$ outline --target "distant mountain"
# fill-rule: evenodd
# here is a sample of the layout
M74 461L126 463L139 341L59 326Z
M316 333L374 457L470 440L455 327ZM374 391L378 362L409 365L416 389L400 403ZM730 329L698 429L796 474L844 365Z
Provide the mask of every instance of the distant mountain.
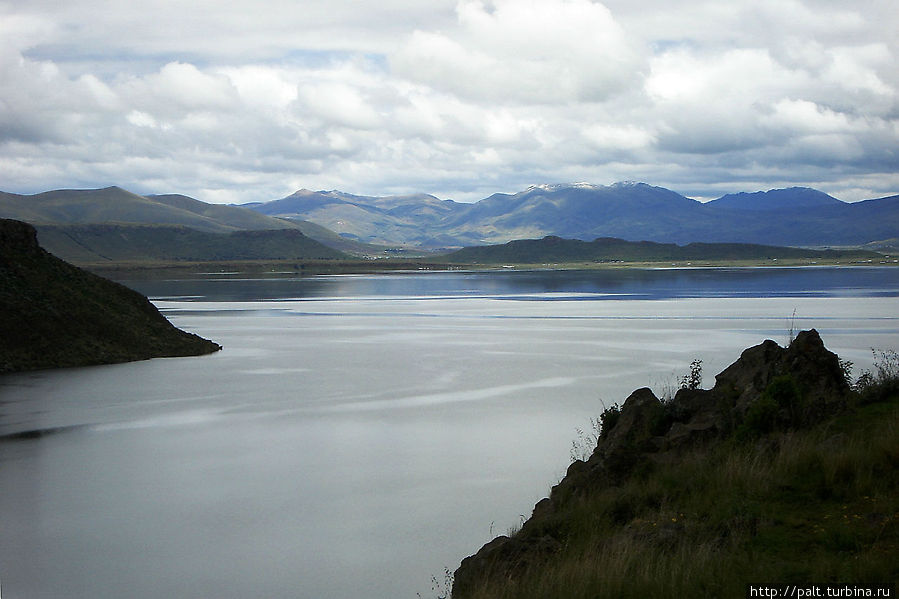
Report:
M516 194L496 194L472 204L442 201L430 196L408 196L385 198L357 196L336 192L302 190L284 199L246 206L262 213L289 219L303 219L320 224L347 238L369 243L392 244L434 249L503 243L517 239L541 238L548 235L589 241L604 236L636 241L685 244L693 242L724 243L732 242L784 246L858 245L897 237L899 230L899 196L848 204L814 189L797 187L756 193L730 194L704 204L667 189L642 183L626 182L603 187L584 183L534 186Z
M40 226L86 224L156 225L181 226L216 234L243 230L296 229L330 247L357 255L406 255L550 236L588 241L604 237L661 243L741 243L780 246L858 246L899 238L899 195L848 204L814 189L795 187L764 192L729 194L704 204L667 189L642 183L626 182L605 186L583 183L533 186L516 194L499 193L474 203L460 203L424 194L380 197L359 196L337 191L300 190L282 199L239 206L212 205L181 195L140 196L115 187L98 190L60 190L27 196L0 192L0 217L17 218Z
M379 197L357 196L335 191L317 191L301 190L285 198L265 203L248 204L243 206L264 214L289 219L301 219L317 223L347 238L372 243L433 248L503 242L515 239L553 234L577 237L591 233L582 229L584 224L612 220L612 224L634 212L660 209L688 211L701 204L667 190L643 184L618 184L608 187L584 184L535 186L516 194L496 194L473 204L460 203L424 195Z
M263 214L288 219L299 219L314 222L348 239L374 244L388 245L441 246L441 241L429 233L429 229L439 228L442 221L464 205L438 199L426 194L403 196L371 197L352 195L337 191L311 191L303 189L281 199L263 203L246 204L242 206Z
M854 250L816 250L748 244L720 243L693 243L683 246L644 241L636 242L613 238L599 238L591 242L550 236L540 239L518 240L498 245L470 247L443 256L448 262L474 264L537 264L583 262L657 262L715 260L827 259L864 259L883 258L882 254L870 251Z
M147 298L132 290L72 266L45 251L38 245L34 228L19 221L0 219L0 373L45 368L111 363L170 356L190 356L210 353L222 349L219 345L176 328L164 318Z
M586 239L608 236L637 240L653 240L662 238L697 218L703 209L699 202L684 197L670 190L641 183L620 183L609 186L600 186L587 184L534 186L514 195L496 194L472 205L447 223L450 234L462 239L474 237L490 244L525 238L552 235L569 238Z
M818 209L842 205L841 201L823 192L810 188L795 187L787 189L777 189L764 192L728 194L706 204L713 207L740 210L765 211L781 211Z

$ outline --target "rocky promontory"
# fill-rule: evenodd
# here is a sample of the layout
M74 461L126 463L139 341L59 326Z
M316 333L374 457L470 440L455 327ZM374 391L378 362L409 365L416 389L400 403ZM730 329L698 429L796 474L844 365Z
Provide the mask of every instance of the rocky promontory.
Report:
M496 538L462 561L454 576L452 597L557 597L742 596L749 582L829 583L878 579L894 580L899 571L899 434L899 370L895 352L885 354L888 364L862 377L867 394L850 385L849 364L827 349L815 329L799 333L787 348L769 340L743 351L739 359L716 376L713 388L705 390L695 380L684 384L674 397L660 399L648 388L637 389L622 403L604 411L596 448L586 461L576 460L518 531Z
M49 368L115 363L161 357L193 356L211 353L222 349L218 344L174 327L146 297L128 288L75 267L51 255L39 246L35 230L31 225L14 220L0 219L0 373Z

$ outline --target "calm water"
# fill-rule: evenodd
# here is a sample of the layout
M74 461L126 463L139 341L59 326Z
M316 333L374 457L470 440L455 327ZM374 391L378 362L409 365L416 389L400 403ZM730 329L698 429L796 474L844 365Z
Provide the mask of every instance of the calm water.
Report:
M64 597L384 597L432 596L432 581L491 538L516 524L566 471L572 439L607 404L623 400L636 386L671 387L693 358L702 358L707 379L737 358L741 350L768 337L785 343L790 328L818 328L829 348L862 367L870 367L870 348L899 348L899 268L816 269L666 270L571 272L436 273L256 279L223 273L178 281L127 281L150 297L176 325L223 343L224 351L208 356L0 377L0 435L35 429L60 429L41 438L0 441L0 587L5 598Z

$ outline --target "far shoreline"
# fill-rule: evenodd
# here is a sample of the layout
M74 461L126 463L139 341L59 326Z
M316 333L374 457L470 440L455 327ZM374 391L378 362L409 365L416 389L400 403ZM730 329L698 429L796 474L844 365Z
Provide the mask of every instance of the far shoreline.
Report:
M881 260L872 259L856 260L821 260L799 259L674 261L601 261L558 263L515 263L501 264L451 263L432 260L386 259L319 261L275 260L207 262L131 262L73 263L80 268L108 278L175 278L205 276L249 275L263 277L304 276L351 274L388 274L432 272L486 272L541 271L616 270L638 269L666 270L749 268L821 268L898 267L899 259L886 257Z

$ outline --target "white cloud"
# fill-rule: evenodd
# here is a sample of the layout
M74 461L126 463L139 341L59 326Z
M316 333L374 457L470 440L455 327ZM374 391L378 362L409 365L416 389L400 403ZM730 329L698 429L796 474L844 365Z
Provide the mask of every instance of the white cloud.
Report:
M694 106L719 103L746 105L769 100L780 95L793 93L809 83L805 73L789 69L776 62L766 49L733 49L717 54L701 53L684 49L678 49L660 55L653 60L651 73L646 83L648 93L662 101L682 101Z
M601 4L583 0L497 0L489 6L482 2L465 0L457 6L459 26L452 34L430 31L416 31L401 50L394 55L392 64L396 72L412 80L468 98L498 102L533 102L542 103L603 100L639 83L642 64L639 54L607 8Z
M150 114L137 110L133 110L126 116L128 122L138 127L155 128L159 126L155 118Z
M380 117L369 101L364 98L360 90L347 84L330 82L302 85L299 91L300 113L313 115L333 124L358 129L373 129L380 124Z
M794 100L784 99L774 104L774 111L769 120L770 126L783 130L791 130L796 132L820 134L841 133L850 133L855 128L847 115L838 113L807 100Z
M586 140L598 149L607 150L635 150L648 148L656 141L654 135L650 132L634 125L621 126L613 124L596 124L585 127L583 134Z
M244 102L258 110L283 110L298 98L298 89L296 81L296 74L288 70L266 65L254 65L221 68L216 71L228 78Z
M736 0L727 3L606 0L393 0L367 5L343 0L258 3L236 0L228 5L147 0L141 3L46 0L4 4L0 1L0 167L5 191L34 192L57 187L121 185L139 192L180 192L214 201L265 200L286 195L298 187L333 188L369 194L423 191L458 199L475 199L541 181L638 179L704 195L787 183L876 195L895 194L899 169L899 72L895 68L899 15L884 1L846 5L835 0Z
M230 110L237 104L239 96L237 90L226 76L202 71L192 64L180 62L170 62L162 67L157 73L130 79L119 86L120 91L127 99L130 104L173 115L183 114L196 110Z
M888 96L894 94L896 90L885 83L878 73L878 69L895 69L895 58L885 44L879 43L853 47L839 47L830 49L827 53L830 60L824 75L825 79L852 91L868 92L875 95Z

